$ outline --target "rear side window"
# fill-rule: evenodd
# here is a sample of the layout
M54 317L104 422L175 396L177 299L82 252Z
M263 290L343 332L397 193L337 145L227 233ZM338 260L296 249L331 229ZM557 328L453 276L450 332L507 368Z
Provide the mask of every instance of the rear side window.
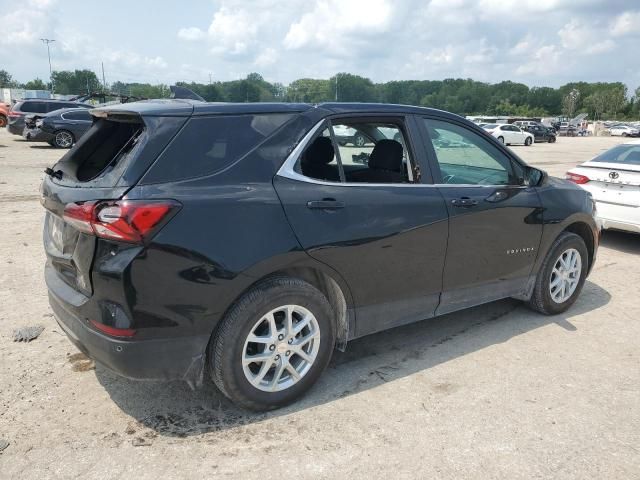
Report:
M258 114L252 115L201 117L191 118L186 125L159 159L145 178L146 183L153 183L178 180L209 175L224 169L244 156L256 147L282 125L292 118L293 114Z
M73 120L92 121L92 118L88 110L76 110L78 111L68 112L63 114L62 117L65 119L69 120Z
M32 113L46 113L48 112L47 108L47 104L45 102L29 101L25 101L19 108L21 112Z

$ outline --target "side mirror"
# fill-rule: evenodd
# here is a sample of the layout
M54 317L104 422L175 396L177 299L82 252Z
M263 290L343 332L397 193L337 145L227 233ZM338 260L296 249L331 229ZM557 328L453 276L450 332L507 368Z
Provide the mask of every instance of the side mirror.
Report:
M545 183L548 177L548 173L546 171L532 167L529 167L527 174L527 182L528 186L539 186Z

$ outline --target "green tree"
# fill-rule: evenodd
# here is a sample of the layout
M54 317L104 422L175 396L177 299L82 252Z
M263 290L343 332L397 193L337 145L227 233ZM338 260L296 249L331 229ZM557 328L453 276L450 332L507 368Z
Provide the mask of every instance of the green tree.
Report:
M18 87L18 83L14 80L11 74L5 70L0 70L0 88L14 88Z
M56 93L77 95L102 91L102 86L94 72L90 70L84 69L83 70L67 71L54 71L52 74L52 82Z
M46 90L47 86L41 79L37 78L28 82L23 85L23 88L29 90Z

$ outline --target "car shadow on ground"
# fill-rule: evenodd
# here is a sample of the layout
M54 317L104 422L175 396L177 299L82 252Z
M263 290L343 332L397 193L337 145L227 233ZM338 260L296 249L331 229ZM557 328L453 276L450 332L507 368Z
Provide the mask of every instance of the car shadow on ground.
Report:
M580 297L568 312L555 316L544 316L531 311L519 301L504 300L386 331L350 342L345 353L335 351L330 366L307 396L290 406L269 413L252 413L236 407L219 393L207 377L202 387L193 391L183 382L139 382L120 377L98 365L95 371L97 378L115 403L128 415L134 418L137 426L126 427L131 430L147 428L162 436L185 437L239 427L321 405L391 382L493 345L502 343L535 329L554 323L569 332L577 330L570 318L601 308L610 301L611 295L597 284L587 281Z
M601 247L610 248L625 253L636 254L640 254L640 235L632 233L611 230L607 230L602 233L600 244ZM597 266L597 261L595 265Z
M42 144L44 145L30 145L29 147L32 149L55 149L56 147L46 144Z

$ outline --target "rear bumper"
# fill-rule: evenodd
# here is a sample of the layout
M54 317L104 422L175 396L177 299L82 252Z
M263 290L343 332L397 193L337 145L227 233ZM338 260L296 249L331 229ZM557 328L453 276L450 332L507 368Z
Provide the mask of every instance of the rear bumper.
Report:
M602 202L596 200L599 221L602 229L611 229L631 232L640 233L640 207L621 205Z
M43 131L39 128L33 128L31 129L25 128L22 135L26 140L37 142L48 142L52 141L55 137L55 135Z
M116 373L127 378L146 380L184 380L194 387L202 384L208 338L204 336L137 340L133 339L121 339L110 337L96 330L82 312L89 309L86 304L92 301L74 290L59 279L51 267L47 266L45 275L49 292L49 301L57 322L75 346L92 359Z

